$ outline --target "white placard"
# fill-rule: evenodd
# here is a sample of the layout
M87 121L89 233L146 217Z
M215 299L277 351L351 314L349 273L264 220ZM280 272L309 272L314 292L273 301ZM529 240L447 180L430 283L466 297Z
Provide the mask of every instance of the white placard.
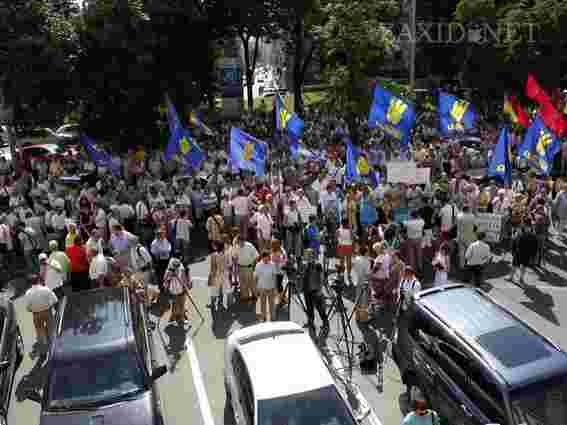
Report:
M502 232L503 216L499 214L477 213L475 219L475 223L479 232L484 232L486 235L486 241L492 243L497 243L501 240Z
M389 162L387 165L387 179L388 183L396 184L397 183L402 183L410 185L428 185L430 182L431 168L417 168L416 163L409 161L404 162Z
M414 184L409 182L415 179L416 171L417 167L415 162L411 161L392 161L387 163L387 179L388 183L396 184L397 183Z

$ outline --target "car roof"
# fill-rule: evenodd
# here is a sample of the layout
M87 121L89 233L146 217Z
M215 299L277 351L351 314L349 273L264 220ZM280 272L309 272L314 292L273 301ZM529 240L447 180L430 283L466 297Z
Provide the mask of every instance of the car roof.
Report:
M95 351L109 351L127 345L132 336L130 330L130 323L127 292L125 288L104 288L76 293L65 297L60 308L60 319L53 356L57 358L72 358L86 354L91 354Z
M300 393L334 385L333 379L316 347L307 333L300 328L296 329L268 324L261 324L247 328L248 337L239 346L239 350L247 366L255 396L259 400L270 399ZM271 336L266 332L271 327L274 332ZM258 336L254 337L254 330L258 331Z
M456 332L459 337L467 342L473 350L485 359L488 363L506 382L511 387L519 387L560 374L567 374L567 354L514 315L477 289L461 285L448 285L420 292L416 298L416 305L424 308Z

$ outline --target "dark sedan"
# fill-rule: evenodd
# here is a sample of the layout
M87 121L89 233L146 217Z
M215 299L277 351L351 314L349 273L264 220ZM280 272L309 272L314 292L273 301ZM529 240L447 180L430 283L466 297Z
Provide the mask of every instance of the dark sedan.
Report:
M14 382L14 376L23 359L24 352L23 341L16 318L13 303L4 294L0 298L0 328L1 332L0 339L0 425L7 425L7 415Z
M48 354L47 367L47 380L42 394L34 393L28 397L42 404L40 425L89 424L120 425L157 425L162 423L159 398L154 382L168 371L165 366L155 367L153 340L148 328L144 306L131 297L128 288L105 288L70 295L61 301L57 314L54 340Z

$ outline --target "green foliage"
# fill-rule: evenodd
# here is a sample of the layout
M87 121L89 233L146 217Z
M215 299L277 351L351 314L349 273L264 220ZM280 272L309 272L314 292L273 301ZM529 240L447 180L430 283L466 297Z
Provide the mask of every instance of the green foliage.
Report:
M72 107L73 92L71 78L77 52L77 34L70 20L78 8L72 0L53 0L49 2L29 0L0 0L0 68L5 79L3 84L8 102L14 105L16 123L21 126L47 125L59 121Z
M321 7L325 18L324 23L316 28L316 32L321 41L324 73L331 87L329 101L333 103L337 109L350 114L366 114L370 101L369 90L365 82L370 69L383 63L384 59L392 50L394 43L394 38L391 32L384 24L385 17L396 15L400 12L396 3L391 3L362 0L329 0ZM351 121L351 130L356 127Z

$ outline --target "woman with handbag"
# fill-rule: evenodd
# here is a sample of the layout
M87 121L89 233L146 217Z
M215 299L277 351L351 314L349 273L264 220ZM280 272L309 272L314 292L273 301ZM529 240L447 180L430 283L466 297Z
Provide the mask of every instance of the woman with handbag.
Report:
M170 298L172 305L171 310L170 323L175 322L182 325L183 323L188 322L188 320L185 314L185 307L187 291L191 290L192 284L185 269L180 260L176 258L172 258L169 262L167 269L164 276L163 286Z
M224 241L218 241L213 243L214 252L210 256L210 267L208 283L210 302L207 306L214 311L217 307L225 309L229 308L231 304L229 298L233 289L230 280L230 273L232 262L231 254L226 248ZM223 301L226 294L226 303Z
M280 241L274 238L271 242L271 261L276 267L276 285L279 297L279 304L282 305L287 304L287 298L283 288L284 272L283 268L287 262L288 258L286 252L282 246Z

